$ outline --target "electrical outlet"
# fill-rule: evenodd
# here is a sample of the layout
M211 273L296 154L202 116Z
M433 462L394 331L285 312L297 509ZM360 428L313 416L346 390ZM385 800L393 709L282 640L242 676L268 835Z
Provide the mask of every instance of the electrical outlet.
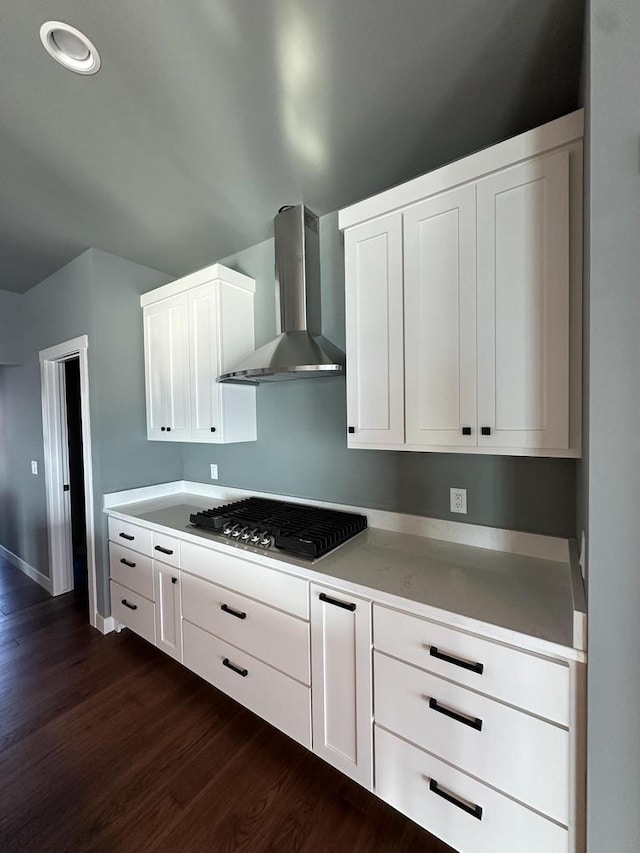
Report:
M211 464L210 467L210 478L214 480L218 480L218 465L216 464Z
M38 474L38 465L37 461L33 460L31 462L31 472L34 476Z
M467 490L458 488L450 488L450 511L453 513L467 514Z

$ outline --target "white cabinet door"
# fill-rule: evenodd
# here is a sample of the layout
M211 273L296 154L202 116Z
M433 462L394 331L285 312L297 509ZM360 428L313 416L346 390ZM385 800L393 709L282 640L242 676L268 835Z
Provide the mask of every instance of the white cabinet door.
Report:
M473 446L477 445L476 414L476 229L475 186L471 185L439 195L409 209L404 215L405 395L406 423L406 443L412 445Z
M311 583L312 712L313 728L313 751L328 762L369 789L372 789L372 754L371 603L365 599Z
M145 366L146 396L147 434L149 439L158 439L163 438L166 430L165 384L166 364L166 353L164 323L165 317L162 302L144 308L144 316Z
M189 334L189 343L191 367L191 413L192 421L191 440L211 442L222 439L222 425L220 415L220 386L215 382L219 372L218 337L216 320L215 287L214 283L207 283L188 292Z
M186 294L181 294L145 307L144 316L146 401L148 438L172 441L188 441L190 431L189 369L188 356L188 319Z
M364 445L400 445L404 443L403 308L402 255L402 227L401 214L394 214L351 229L345 233L347 393L348 446L353 447Z
M506 448L541 449L567 449L569 441L569 154L564 150L499 172L477 183L478 258L478 445Z
M154 560L154 576L156 643L157 647L177 660L182 662L181 590L181 580L179 570L163 563Z
M167 424L164 439L174 441L184 441L190 439L190 402L189 379L188 320L187 294L181 294L166 300L164 305L165 319L166 372L165 377Z

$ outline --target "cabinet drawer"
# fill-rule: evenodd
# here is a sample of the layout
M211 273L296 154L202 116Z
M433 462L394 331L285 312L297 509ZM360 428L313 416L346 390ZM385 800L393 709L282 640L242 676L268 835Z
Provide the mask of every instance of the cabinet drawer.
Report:
M109 539L114 542L121 544L143 554L151 555L151 531L128 522L110 517L108 522L109 532Z
M221 553L211 549L183 542L182 547L182 568L186 571L222 586L253 598L303 619L309 620L309 600L308 581L281 572L246 560L232 554Z
M529 810L461 772L376 726L375 739L376 792L378 796L457 850L479 853L568 853L569 838L567 830ZM483 812L472 814L460 807L460 803L473 811L478 805ZM442 793L452 797L457 803L444 799Z
M155 618L154 603L148 599L122 586L112 579L110 583L112 614L115 620L125 625L151 643L155 644Z
M565 664L552 661L481 639L418 617L396 611L374 604L374 647L395 657L564 725L569 725L569 667Z
M310 685L310 650L309 623L185 573L182 586L183 614L185 619L305 683Z
M154 593L152 562L151 558L111 541L109 545L110 565L110 577L125 587L151 600L155 600Z
M183 619L183 659L184 665L249 709L308 748L311 748L311 689L234 647L226 643L187 621ZM236 667L242 674L231 669L228 665Z
M567 730L543 721L413 667L376 652L374 656L374 701L376 722L555 819L567 825L569 814L568 790L569 774L569 738Z
M166 564L176 567L180 567L180 540L154 531L152 535L152 554L154 558L159 560Z

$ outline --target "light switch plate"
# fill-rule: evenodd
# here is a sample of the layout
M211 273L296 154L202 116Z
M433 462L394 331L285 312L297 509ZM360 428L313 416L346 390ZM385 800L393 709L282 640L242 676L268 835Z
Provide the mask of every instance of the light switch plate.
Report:
M33 460L31 462L31 472L34 476L38 474L38 465L37 461Z
M458 488L450 488L450 511L453 513L467 514L467 490Z
M210 475L211 479L216 480L218 479L218 465L212 463L210 466Z

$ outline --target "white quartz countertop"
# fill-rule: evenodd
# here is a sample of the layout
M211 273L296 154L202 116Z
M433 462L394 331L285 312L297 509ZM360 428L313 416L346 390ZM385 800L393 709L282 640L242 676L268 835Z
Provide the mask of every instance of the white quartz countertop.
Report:
M454 624L463 629L548 654L583 660L582 640L577 641L575 626L575 599L576 567L569 564L447 542L420 536L370 528L333 552L315 562L271 552L239 548L236 555L362 594L372 594L383 603ZM108 507L108 514L155 528L168 529L185 539L227 551L232 545L189 523L189 513L224 503L197 495L181 494Z

